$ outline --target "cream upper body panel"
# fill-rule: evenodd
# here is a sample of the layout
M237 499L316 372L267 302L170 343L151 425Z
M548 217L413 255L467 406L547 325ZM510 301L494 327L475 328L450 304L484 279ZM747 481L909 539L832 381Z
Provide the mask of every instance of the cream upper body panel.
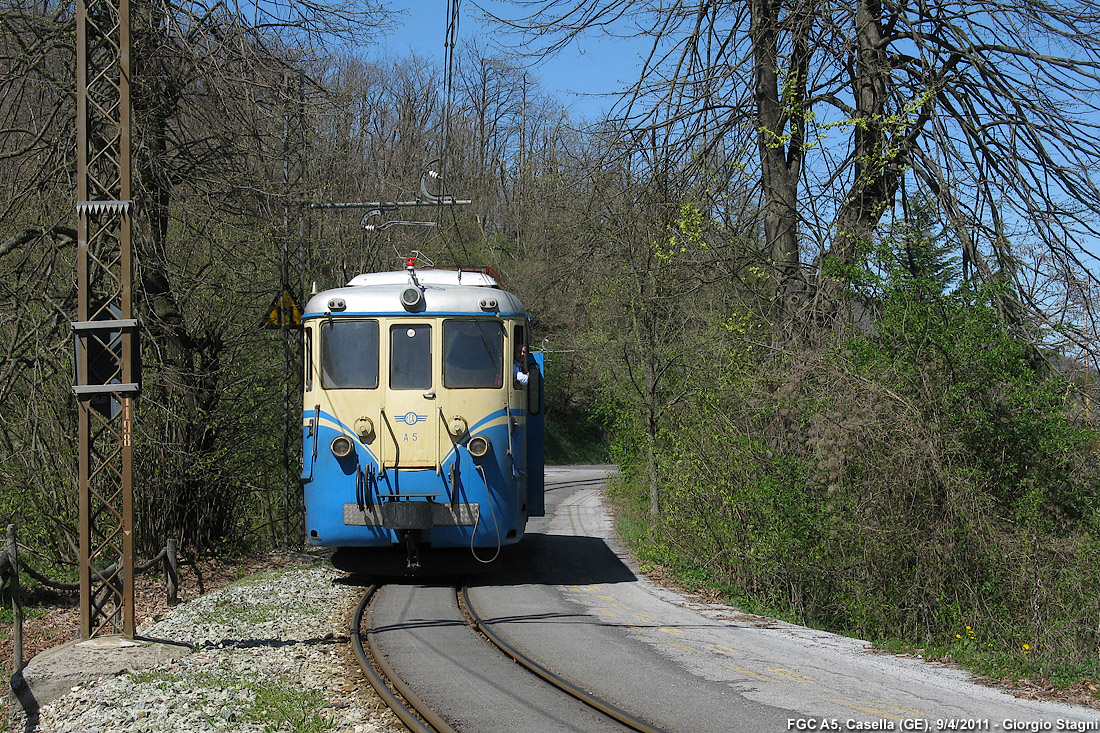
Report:
M522 423L525 394L513 381L512 360L525 331L526 315L521 302L484 273L424 270L413 272L372 273L355 277L348 286L324 291L310 299L304 313L307 348L305 418L324 412L340 431L355 437L362 448L381 466L437 467L475 425L483 429L500 422L513 428ZM323 354L325 338L341 330L353 336L354 355L344 355L345 373L335 378Z

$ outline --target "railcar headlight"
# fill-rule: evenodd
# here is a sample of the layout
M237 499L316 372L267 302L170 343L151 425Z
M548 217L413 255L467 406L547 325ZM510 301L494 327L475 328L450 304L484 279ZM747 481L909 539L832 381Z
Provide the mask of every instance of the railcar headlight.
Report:
M467 447L471 455L477 458L484 457L489 451L491 447L491 443L489 439L481 435L471 437L467 444Z
M402 305L407 309L411 310L419 306L423 299L423 295L419 288L411 285L403 290L400 297Z
M334 455L339 458L343 458L351 454L353 447L352 441L346 436L340 435L333 439L330 447Z

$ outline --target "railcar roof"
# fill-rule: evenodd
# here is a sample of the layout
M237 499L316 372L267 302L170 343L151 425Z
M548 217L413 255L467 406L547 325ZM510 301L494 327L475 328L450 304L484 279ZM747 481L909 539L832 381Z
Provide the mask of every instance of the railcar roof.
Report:
M413 275L423 294L423 305L410 311L401 305L401 294L411 283L409 271L368 273L355 276L347 286L326 290L309 299L302 318L317 318L328 314L339 315L413 315L474 314L482 315L525 316L525 310L518 298L502 289L493 277L481 272L425 269L416 271ZM341 310L334 310L329 304L335 299L343 300L345 307ZM485 300L495 301L496 307L483 307Z
M498 282L488 274L477 271L423 269L414 271L417 281L424 285L440 285L490 287L499 288ZM371 285L385 285L398 284L403 286L408 283L409 276L407 271L390 271L359 274L351 279L348 286Z

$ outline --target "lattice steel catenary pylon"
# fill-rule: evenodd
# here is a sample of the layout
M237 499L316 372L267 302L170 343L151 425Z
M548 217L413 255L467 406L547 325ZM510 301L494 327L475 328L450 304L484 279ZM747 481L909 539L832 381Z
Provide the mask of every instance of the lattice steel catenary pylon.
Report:
M137 394L135 351L137 326L132 307L130 116L130 0L77 0L77 118L78 314L73 326L76 337L76 383L73 389L79 401L80 635L85 639L110 632L134 638L134 559L132 457L132 403Z

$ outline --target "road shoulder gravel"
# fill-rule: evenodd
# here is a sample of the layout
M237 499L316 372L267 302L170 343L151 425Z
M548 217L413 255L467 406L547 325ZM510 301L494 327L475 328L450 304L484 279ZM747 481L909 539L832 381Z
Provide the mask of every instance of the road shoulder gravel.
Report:
M343 574L318 561L250 576L171 610L163 619L138 630L138 638L188 645L192 653L160 666L119 674L78 688L41 708L37 730L43 733L129 731L156 733L171 731L285 731L318 730L364 733L404 730L400 723L375 695L359 671L348 645L348 621L363 589L342 581Z

